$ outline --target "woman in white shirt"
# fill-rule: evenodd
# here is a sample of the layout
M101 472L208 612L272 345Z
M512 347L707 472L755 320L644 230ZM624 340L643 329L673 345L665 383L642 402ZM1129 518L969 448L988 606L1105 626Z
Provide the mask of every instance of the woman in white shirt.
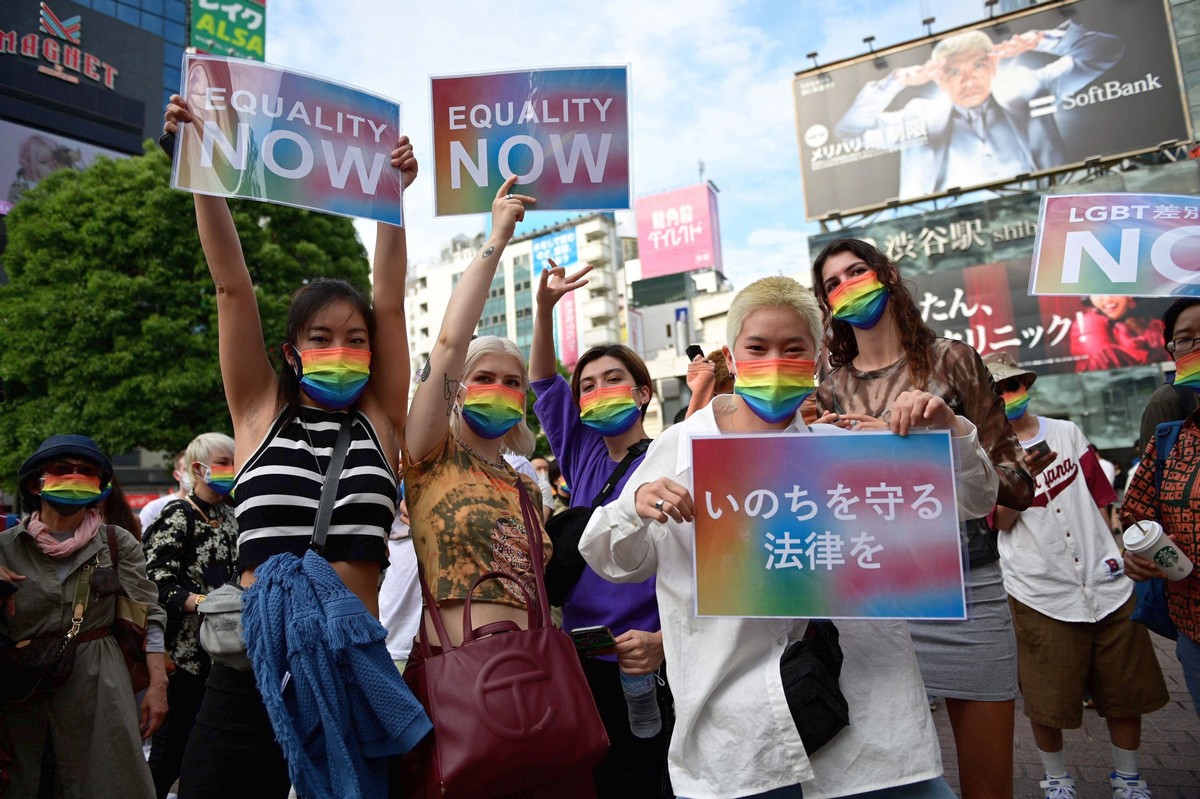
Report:
M813 294L788 277L763 278L740 292L730 307L724 352L732 373L754 371L758 385L773 374L779 387L770 406L735 382L735 394L722 395L656 440L618 500L596 510L581 542L581 553L596 571L613 581L640 581L657 574L657 593L677 715L669 756L672 785L681 798L712 799L767 796L780 799L854 796L868 791L871 797L953 797L941 774L939 746L906 625L903 621L837 621L845 658L840 683L850 705L850 724L811 758L806 753L786 701L779 661L789 643L804 637L806 619L698 618L693 612L692 548L694 539L690 437L721 433L808 432L798 410L807 393L794 376L813 373L821 331L820 314ZM996 493L996 476L977 445L973 429L954 436L959 482L960 514L990 509ZM954 414L937 398L910 398L927 402L924 425L950 427Z

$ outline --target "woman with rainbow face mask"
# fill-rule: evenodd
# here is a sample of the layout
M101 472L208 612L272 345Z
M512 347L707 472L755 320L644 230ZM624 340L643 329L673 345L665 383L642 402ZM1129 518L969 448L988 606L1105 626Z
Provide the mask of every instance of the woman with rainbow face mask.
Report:
M845 238L826 245L813 264L814 285L827 324L826 341L830 371L816 394L822 420L851 430L886 429L902 436L917 428L949 429L957 451L983 450L998 481L998 503L1023 510L1032 501L1033 481L1025 467L1024 455L979 355L965 343L939 338L925 325L894 264L870 243ZM983 519L990 507L960 523L971 568L967 576L969 621L948 623L912 622L909 626L929 694L944 697L954 731L964 799L1013 796L1013 739L1016 686L1015 640L1002 579L994 533ZM958 475L957 489L961 495L974 482Z
M149 762L158 799L164 799L178 777L184 751L204 694L204 688L212 663L199 644L199 610L210 592L237 578L237 523L230 496L234 481L234 439L213 431L193 438L183 454L191 488L186 498L168 503L144 535L148 574L158 587L159 600L168 614L167 650L176 667L168 685L169 720L154 737Z
M666 663L671 674L676 720L668 748L671 783L678 796L807 797L836 797L860 794L948 799L954 795L940 777L939 744L904 621L837 621L844 661L839 682L850 708L850 723L814 754L806 752L787 700L781 662L786 650L808 632L808 619L696 617L693 568L695 501L691 494L691 439L696 436L751 434L809 434L799 408L814 390L822 320L815 296L791 278L769 276L739 291L729 308L724 356L735 381L733 394L721 395L658 438L618 498L595 511L579 545L586 560L600 575L618 582L637 582L655 576ZM820 464L778 464L785 470L820 469ZM846 435L828 425L814 425L812 432Z
M302 557L308 550L335 441L343 424L349 425L351 441L344 465L322 555L341 581L363 604L362 612L378 617L378 580L388 561L387 537L396 512L400 449L407 412L409 361L404 306L407 259L405 229L379 222L372 271L372 300L344 280L318 277L296 291L288 310L280 374L275 371L265 346L255 290L230 209L223 197L194 194L198 232L215 288L222 381L234 432L233 485L238 526L238 566L241 586L252 588L257 568L283 552ZM230 664L215 663L181 769L181 795L197 797L243 795L286 798L290 789L288 769L253 674ZM418 167L409 138L400 135L390 157L391 178L407 189L417 177ZM175 94L165 110L165 133L199 122L187 100ZM229 483L217 468L203 472L211 486Z
M73 629L76 643L74 663L64 683L30 694L21 686L22 696L9 693L17 686L7 682L0 689L16 705L0 701L0 738L11 756L6 796L30 797L55 794L48 781L67 787L69 795L81 797L114 796L149 799L155 794L141 744L161 726L168 709L168 684L163 651L167 618L159 604L155 586L148 577L141 543L126 529L103 523L97 507L108 494L113 472L111 461L88 436L56 434L45 440L20 468L18 475L23 509L32 512L15 527L0 533L0 577L13 582L17 590L0 608L0 658L12 645L36 647L47 639L60 639ZM134 601L148 603L146 658L151 683L137 709L125 659L112 633L118 592L123 590ZM43 769L43 754L51 741L55 755L52 769ZM114 570L111 546L117 553L119 562Z
M614 501L644 458L648 440L642 421L654 391L646 364L629 348L618 344L594 347L583 354L575 365L570 383L557 373L553 337L554 308L563 296L587 284L588 265L570 275L551 260L540 276L529 369L537 399L534 408L570 490L570 507L589 508L632 447L634 457L604 502ZM653 577L640 583L614 584L586 566L578 582L567 594L563 607L562 627L566 630L596 626L609 627L617 642L616 654L582 658L582 664L612 745L606 758L594 771L598 795L653 799L660 797L665 774L667 734L664 730L649 739L632 735L620 674L641 675L655 673L663 663L662 635Z
M425 628L436 651L443 645L428 614L439 613L454 647L463 641L463 604L475 579L487 571L503 571L521 582L530 596L537 596L528 536L519 493L523 489L537 509L540 491L534 479L518 473L504 458L506 451L529 457L536 441L525 420L529 380L522 352L510 340L493 336L473 337L503 252L533 198L517 192L515 175L501 186L492 204L492 233L460 277L447 306L436 343L422 371L410 408L406 438L410 460L405 473L406 498L419 567L438 606L425 608ZM511 622L524 629L528 626L528 607L521 589L507 580L488 580L471 595L472 624L477 628L496 622ZM524 797L589 796L578 774L561 783L557 777ZM552 549L536 512L531 520L547 563Z

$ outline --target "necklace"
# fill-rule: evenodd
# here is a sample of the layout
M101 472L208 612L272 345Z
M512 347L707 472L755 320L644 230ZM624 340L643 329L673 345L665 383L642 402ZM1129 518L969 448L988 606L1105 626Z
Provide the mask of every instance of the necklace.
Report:
M184 498L200 515L213 529L218 529L221 523L219 519L209 517L198 505L191 496Z
M459 445L470 454L487 465L500 470L504 470L505 464L503 460L498 463L490 460L476 451L461 439L458 440Z

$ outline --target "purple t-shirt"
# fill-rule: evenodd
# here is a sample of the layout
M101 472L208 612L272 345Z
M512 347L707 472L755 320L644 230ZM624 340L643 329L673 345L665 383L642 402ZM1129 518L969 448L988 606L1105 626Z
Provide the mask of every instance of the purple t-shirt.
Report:
M566 380L560 375L531 383L537 398L534 409L571 491L571 507L589 507L619 464L610 457L603 437L580 421L579 410ZM568 595L563 607L563 629L602 625L608 626L616 637L632 629L657 633L661 628L655 592L655 577L640 583L611 583L586 566L580 580ZM616 485L605 504L615 500L644 457L644 453L637 457Z

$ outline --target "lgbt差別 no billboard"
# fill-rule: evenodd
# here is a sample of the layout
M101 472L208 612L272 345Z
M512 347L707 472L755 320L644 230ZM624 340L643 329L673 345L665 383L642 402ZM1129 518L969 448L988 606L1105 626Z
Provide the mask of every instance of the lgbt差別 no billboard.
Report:
M642 279L700 269L721 269L721 257L717 197L710 183L703 184L638 198L635 212L638 235L638 253Z
M630 208L630 152L628 106L628 69L624 67L588 67L533 70L431 78L437 215L489 212L498 189L512 175L518 175L519 192L537 198L536 210L618 210Z
M398 140L400 108L396 102L336 82L248 60L189 54L184 62L182 94L189 104L194 121L180 126L171 186L198 193L248 198L402 225L402 176L389 162Z
M1075 295L1116 294L1145 297L1200 296L1200 197L1180 195L1120 193L1116 194L1049 195L1042 198L1037 235L1029 284L1030 295Z
M1191 140L1190 121L1183 93L1169 11L1165 0L1087 0L1002 18L988 24L902 45L851 61L801 72L795 77L794 92L807 214L809 219L946 194L1081 165L1092 158L1156 150L1163 142Z
M693 438L691 446L695 531L694 556L696 612L699 616L766 617L964 619L965 599L950 434L940 431L897 436L890 433L731 435Z

